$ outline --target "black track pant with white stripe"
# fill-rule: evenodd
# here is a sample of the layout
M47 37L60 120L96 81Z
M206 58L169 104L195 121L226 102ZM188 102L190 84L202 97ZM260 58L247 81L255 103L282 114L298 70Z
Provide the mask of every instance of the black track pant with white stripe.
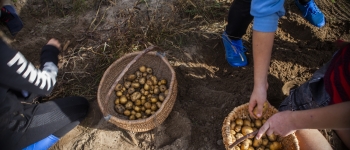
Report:
M26 104L24 111L28 113L32 113L32 118L27 119L30 123L24 132L17 132L9 130L7 137L16 137L17 139L12 138L11 140L18 141L16 145L3 145L0 147L7 147L11 149L22 149L30 145L43 139L52 134L57 137L61 137L67 133L80 123L81 120L86 116L88 109L89 105L88 101L84 98L80 97L69 97L65 98L58 99L38 104L32 104L30 105ZM7 135L2 134L3 137Z

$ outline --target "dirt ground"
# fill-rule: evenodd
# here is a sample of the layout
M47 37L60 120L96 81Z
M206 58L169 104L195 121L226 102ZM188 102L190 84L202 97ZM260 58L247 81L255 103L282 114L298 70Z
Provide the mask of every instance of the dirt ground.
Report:
M189 149L201 150L208 149L224 149L221 132L222 123L230 111L235 107L248 102L253 86L253 70L251 40L251 26L243 38L249 62L248 66L240 68L233 68L226 62L223 45L220 36L225 26L228 11L231 1L222 0L218 1L212 0L201 1L181 0L82 0L13 0L16 7L24 23L24 29L15 37L11 37L5 26L0 26L4 38L13 48L20 51L35 65L39 65L39 55L41 47L52 37L59 39L63 47L60 58L58 81L55 90L47 99L52 99L65 96L78 95L86 97L89 101L91 106L88 116L81 124L61 139L52 149L92 149L96 150L115 149L125 150L154 149L166 150ZM178 95L173 110L163 124L151 131L140 133L136 133L124 130L104 120L97 104L97 87L105 69L115 60L127 53L143 50L150 42L163 48L169 61L175 70L178 83ZM336 49L332 42L340 38L350 40L350 0L316 0L317 4L325 14L327 19L327 25L320 29L314 27L305 21L292 0L285 0L286 15L280 19L273 50L270 68L268 98L269 102L276 107L286 97L282 91L282 86L289 81L302 82L308 80L317 69L329 60ZM333 132L329 130L322 130L334 149L346 149Z

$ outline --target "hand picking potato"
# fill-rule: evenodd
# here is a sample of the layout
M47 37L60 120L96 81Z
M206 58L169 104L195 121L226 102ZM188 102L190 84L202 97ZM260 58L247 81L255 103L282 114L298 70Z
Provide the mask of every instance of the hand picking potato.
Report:
M269 105L269 104L266 100L265 103L263 105L263 109L262 113L264 114L266 111ZM257 110L258 110L256 106L253 110L253 115L254 113L255 117L257 117L257 113L258 115Z
M115 91L116 98L114 101L114 108L117 113L123 115L130 120L143 119L149 117L155 113L162 106L162 102L166 99L166 97L169 93L167 85L167 80L158 77L154 74L156 70L154 70L150 67L143 65L138 68L138 70L131 74L125 75L123 78L123 82L118 84L114 87Z
M234 119L230 121L230 132L229 136L231 136L231 142L234 142L240 138L259 129L266 122L266 118L262 119L256 119L251 116L249 114L247 115L243 115L243 117L239 117ZM249 137L243 142L239 144L235 148L235 150L238 149L267 150L265 149L275 150L279 150L283 149L283 148L280 137L279 139L275 134L270 135L266 135L266 133L262 135L262 136L259 140L253 137L253 136ZM268 108L268 103L265 103L264 109L267 109L263 111L266 111Z

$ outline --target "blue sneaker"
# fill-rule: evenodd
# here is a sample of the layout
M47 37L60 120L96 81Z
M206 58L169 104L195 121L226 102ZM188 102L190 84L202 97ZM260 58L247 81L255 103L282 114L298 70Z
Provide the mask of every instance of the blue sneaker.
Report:
M51 135L47 137L23 149L21 150L47 150L52 146L58 141L59 141L59 138L53 135Z
M245 53L246 49L243 46L242 40L231 40L228 36L226 32L225 31L222 35L222 37L226 53L226 59L231 66L236 67L242 67L247 65L248 64L247 59Z
M313 25L320 28L321 26L322 28L325 24L325 19L324 15L321 11L317 6L314 1L315 0L310 0L307 4L303 5L298 1L300 0L295 0L295 2L297 6L302 13L305 19L311 23Z
M11 35L15 36L23 27L23 24L21 20L17 14L14 7L10 5L6 5L1 8L1 15L0 20L5 23L5 24L9 30L11 34Z

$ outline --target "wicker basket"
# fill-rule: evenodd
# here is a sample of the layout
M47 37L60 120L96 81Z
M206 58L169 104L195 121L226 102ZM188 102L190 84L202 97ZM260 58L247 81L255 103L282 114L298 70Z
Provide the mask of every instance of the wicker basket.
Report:
M156 48L152 46L141 52L136 52L128 54L115 61L105 72L100 82L98 89L97 98L99 106L102 112L105 119L110 122L121 128L132 131L137 132L143 132L148 131L156 127L162 123L167 117L171 111L175 102L177 94L177 83L175 75L175 72L165 57L155 52L148 52ZM167 79L168 83L168 87L169 93L156 113L149 117L144 119L134 120L129 120L125 118L125 116L118 114L114 109L114 102L117 97L114 93L114 87L119 83L123 83L123 76L126 74L130 74L135 72L141 65L145 65L153 69L153 74L159 78Z
M229 149L229 145L233 144L234 142L230 133L230 127L231 121L236 119L239 118L245 119L250 118L248 109L249 107L249 103L247 103L233 109L225 119L223 123L222 131L223 141L227 150L234 150L234 148ZM284 150L299 150L298 140L296 138L295 134L291 134L290 136L284 137L280 139ZM263 119L267 119L274 114L278 112L278 110L272 106L270 105L262 117Z

